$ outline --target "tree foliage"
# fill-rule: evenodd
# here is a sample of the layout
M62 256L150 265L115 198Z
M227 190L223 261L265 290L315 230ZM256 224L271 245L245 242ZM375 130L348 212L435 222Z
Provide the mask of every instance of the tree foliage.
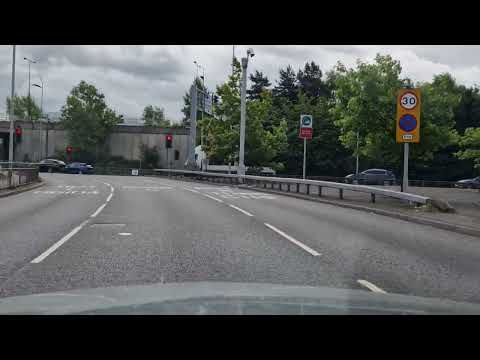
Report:
M460 138L459 143L462 149L455 154L461 159L469 159L473 160L476 168L480 169L480 126L475 128L466 128L464 135Z
M97 90L94 86L82 81L72 89L61 111L61 121L67 132L70 145L86 154L95 154L96 158L99 152L104 149L104 145L114 126L123 121L122 116L117 114L107 106L104 95Z
M142 120L144 121L144 126L157 127L170 127L170 121L165 118L164 109L156 106L149 105L144 108L142 116Z
M24 120L29 120L29 109L30 107L31 120L35 121L42 117L42 113L40 107L37 105L32 97L24 96L13 96L13 112L15 119ZM7 97L6 104L7 102L7 112L9 113L12 106L12 102L10 97Z
M207 130L207 139L204 148L210 160L226 163L238 161L240 122L240 88L241 68L238 61L233 62L233 72L225 83L217 87L217 94L220 99L214 110L215 118L207 117L199 123ZM272 108L272 95L267 91L263 91L258 99L247 101L246 124L245 164L250 167L265 166L281 167L281 165L273 162L278 152L286 146L286 122L281 122L270 130L265 129L264 123Z
M260 72L257 70L254 74L250 74L249 78L252 84L251 85L250 89L247 90L247 99L252 100L257 100L261 98L261 96L262 92L269 88L271 84L266 76L264 76L262 72Z

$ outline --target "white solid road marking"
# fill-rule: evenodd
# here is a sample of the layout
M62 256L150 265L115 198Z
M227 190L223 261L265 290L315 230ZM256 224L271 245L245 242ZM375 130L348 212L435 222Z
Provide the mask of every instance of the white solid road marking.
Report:
M111 194L107 197L106 202L109 202L111 199L113 195L113 193L109 193Z
M212 199L220 203L223 203L223 200L216 198L207 194L201 194L204 196Z
M128 236L132 235L132 233L124 232L122 232L120 233L117 234L123 236Z
M358 283L363 286L367 288L373 292L386 294L387 292L373 284L365 280L359 279L361 280L357 280Z
M94 218L104 209L104 208L106 205L106 203L103 204L89 217Z
M291 242L295 244L314 256L320 256L321 254L302 243L287 234L273 226L267 223L264 223L267 227L276 232Z
M33 263L39 263L44 260L44 259L72 237L83 228L88 221L89 220L86 220L83 222L66 235L60 240L47 250L39 256L30 262Z
M254 215L242 209L231 204L229 204L230 207L245 214L245 215L253 217L252 216Z

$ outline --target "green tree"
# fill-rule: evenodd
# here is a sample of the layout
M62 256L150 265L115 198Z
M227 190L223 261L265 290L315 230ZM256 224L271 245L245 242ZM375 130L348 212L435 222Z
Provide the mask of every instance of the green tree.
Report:
M142 120L144 121L144 126L157 127L170 127L170 121L166 119L164 113L164 109L156 106L149 105L144 108L142 116Z
M332 112L336 119L335 123L340 129L340 139L343 145L355 154L356 147L356 135L359 130L361 142L360 156L367 159L376 166L383 166L399 170L402 159L402 145L396 143L395 136L396 127L395 123L396 103L396 97L399 89L413 85L409 79L400 79L401 67L399 62L393 59L389 55L385 56L378 54L373 64L369 64L358 61L356 69L348 69L340 63L335 67L335 105ZM421 87L422 99L421 126L420 134L421 142L410 147L411 159L423 163L427 162L432 159L435 152L455 142L456 136L454 129L454 110L458 104L460 99L455 90L455 81L447 74L435 76L433 83L416 84Z
M215 117L206 117L201 123L207 130L207 140L204 148L210 160L221 163L238 162L240 111L240 85L241 69L239 61L234 61L233 72L226 83L216 87L220 100L215 106ZM272 97L269 92L263 91L259 99L247 101L246 139L245 150L245 164L250 167L271 166L279 169L282 165L273 161L276 156L286 145L286 131L287 125L285 121L281 121L278 126L274 126L270 131L266 130L263 123L271 110L272 104Z
M94 86L82 81L72 89L61 111L61 121L67 132L69 144L75 148L80 149L80 153L87 158L85 160L97 159L99 154L104 155L108 153L105 147L106 141L112 130L115 125L123 121L123 117L108 107L105 101L105 96L97 90Z
M188 89L188 90L183 97L184 105L181 111L184 115L183 119L182 120L182 124L185 126L189 124L190 122L190 110L191 106L190 89ZM199 77L195 78L195 83L197 87L197 89L204 91L205 91L202 80ZM197 119L199 119L200 110L198 110ZM198 105L197 103L197 109L200 109Z
M460 138L459 143L462 149L456 153L457 158L464 159L473 160L475 168L480 169L480 126L475 128L466 128L464 135Z
M306 95L312 98L313 101L316 101L320 97L328 97L330 92L327 86L322 79L322 72L319 66L315 62L311 61L306 63L303 70L299 70L297 74L298 88Z
M298 89L296 76L295 72L289 64L286 69L281 69L279 72L279 79L276 85L273 90L273 94L276 99L280 98L284 98L291 102L295 102L297 99L297 93Z
M252 100L256 100L260 99L261 95L261 93L269 87L271 86L271 84L266 76L264 76L262 72L260 72L257 70L254 74L250 74L249 78L252 83L250 89L247 90L247 99Z
M35 121L42 117L42 113L40 108L35 102L32 97L24 96L13 96L13 112L16 119L23 120L29 120L29 109L30 107L31 117L32 121ZM12 104L11 98L7 96L6 104L7 102L7 111L9 114Z

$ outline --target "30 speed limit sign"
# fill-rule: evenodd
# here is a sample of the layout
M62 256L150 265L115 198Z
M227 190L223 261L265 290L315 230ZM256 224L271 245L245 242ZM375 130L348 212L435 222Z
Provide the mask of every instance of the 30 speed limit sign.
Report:
M396 141L399 143L403 143L407 142L418 143L420 140L420 112L421 104L420 89L401 89L398 94L397 101L396 133Z
M401 97L400 101L400 105L405 109L409 110L414 109L417 105L418 101L417 97L414 92L406 91Z

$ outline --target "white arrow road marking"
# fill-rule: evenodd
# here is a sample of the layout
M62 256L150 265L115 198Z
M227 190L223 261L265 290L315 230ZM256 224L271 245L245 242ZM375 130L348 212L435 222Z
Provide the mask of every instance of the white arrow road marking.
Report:
M264 223L265 226L276 232L288 240L314 256L320 256L321 254L304 244L297 240L280 230L275 227L274 226L267 223Z

